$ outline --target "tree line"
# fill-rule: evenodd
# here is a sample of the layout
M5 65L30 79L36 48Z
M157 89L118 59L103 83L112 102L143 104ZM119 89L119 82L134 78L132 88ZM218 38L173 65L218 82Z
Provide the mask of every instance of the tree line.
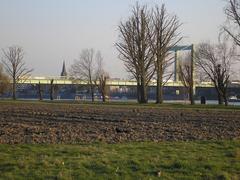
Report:
M166 81L170 79L173 73L169 73L168 68L173 62L172 60L174 57L170 50L174 49L175 46L179 44L183 38L182 34L179 32L182 24L177 16L168 13L164 4L150 8L146 5L141 5L138 2L132 9L131 15L126 21L122 21L119 26L119 39L116 45L119 52L119 57L123 62L127 71L128 71L137 82L138 100L139 103L147 103L147 89L150 81L155 79L157 83L156 96L156 103L163 103L163 87ZM221 28L222 31L220 35L223 39L219 38L219 43L213 44L210 42L204 42L199 44L196 48L192 47L192 51L184 61L180 63L177 74L185 87L186 87L189 98L191 104L194 104L194 85L197 78L195 72L195 67L203 79L211 81L215 88L218 95L219 104L223 104L228 105L228 101L227 92L232 74L232 67L238 58L236 47L240 45L240 15L240 0L228 0L228 4L225 9L225 13L228 19L228 23ZM233 43L226 39L230 37L235 42Z
M172 75L166 72L167 68L172 64L171 57L169 59L170 51L182 38L178 31L182 24L180 22L177 16L168 14L164 5L160 6L162 7L157 6L153 9L149 9L146 4L142 6L137 3L132 10L132 14L127 21L120 23L119 28L120 35L119 37L119 41L116 46L120 54L119 57L123 62L128 72L130 72L137 82L138 102L141 103L147 103L147 89L149 82L153 79L157 79L156 99L156 103L163 103L163 96L164 74L167 79Z
M179 31L183 25L177 16L168 12L164 4L151 7L137 3L132 9L130 17L126 20L121 22L118 27L119 34L119 38L115 45L119 53L119 58L123 62L127 72L137 81L137 99L139 103L148 103L148 97L147 93L149 84L152 80L156 80L156 103L163 104L163 88L165 84L173 75L173 71L169 70L174 62L174 56L172 51L176 45L180 43L184 36ZM186 88L190 103L194 105L194 86L197 79L195 72L198 72L198 76L203 80L208 80L212 82L218 95L218 103L228 105L227 91L232 75L232 67L239 58L236 50L240 45L240 0L227 0L227 4L225 8L225 12L227 19L226 23L220 29L219 43L215 44L208 42L199 43L196 47L192 46L192 52L187 55L180 63L177 73L180 80ZM103 58L100 51L95 51L92 49L83 49L80 54L79 58L75 60L70 69L70 75L72 79L79 80L84 80L88 86L92 101L94 101L94 94L97 88L101 92L103 101L106 101L107 87L107 79L109 79L109 75L103 67ZM2 56L0 70L0 95L7 90L11 89L13 99L16 99L16 85L20 79L28 78L33 70L27 67L24 58L24 52L22 48L18 46L12 46L6 49L2 49ZM51 81L51 95L54 90L54 80ZM39 84L39 95L41 98L41 84ZM9 88L9 78L12 82L12 86Z
M103 58L100 51L95 53L94 49L85 49L81 51L79 58L75 60L70 69L70 77L74 80L82 80L86 82L89 89L91 96L93 102L94 100L96 88L100 92L102 97L102 101L105 102L107 97L108 90L106 86L107 86L107 79L109 79L109 74L105 71L103 63ZM31 75L33 69L28 68L24 60L24 52L23 48L15 45L2 50L2 57L0 67L0 95L1 95L8 91L12 91L12 99L16 101L17 95L16 97L17 84L21 81L27 80ZM54 99L54 93L58 90L54 83L54 79L51 79L49 90L49 99L52 100ZM43 94L42 85L41 83L37 84L37 92L39 96L39 100L42 100L42 92Z

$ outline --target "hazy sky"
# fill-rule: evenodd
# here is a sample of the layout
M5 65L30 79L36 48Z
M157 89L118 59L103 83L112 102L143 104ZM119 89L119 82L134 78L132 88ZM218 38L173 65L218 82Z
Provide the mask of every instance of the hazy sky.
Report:
M25 60L30 67L34 68L33 75L46 76L46 75L55 76L59 76L64 59L68 68L79 55L81 49L88 48L92 48L100 50L104 57L106 71L109 71L112 77L127 77L121 61L117 57L118 54L113 44L117 41L118 35L117 26L121 20L126 19L129 15L131 8L135 3L135 0L0 0L0 48L5 48L11 45L19 45L23 47L26 53ZM182 28L182 34L186 37L181 44L196 43L206 40L217 41L218 34L220 25L226 20L223 11L225 4L225 0L168 0L164 1L158 0L141 0L138 2L151 4L165 2L168 11L177 14L184 24Z

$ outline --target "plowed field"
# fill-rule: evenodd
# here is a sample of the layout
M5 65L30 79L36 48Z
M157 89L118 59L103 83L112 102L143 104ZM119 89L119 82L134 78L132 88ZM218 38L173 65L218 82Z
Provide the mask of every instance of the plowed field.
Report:
M234 110L217 110L183 109L165 108L137 107L130 106L86 105L26 103L0 103L0 143L14 144L19 143L47 143L54 144L63 143L72 144L82 142L98 142L98 141L110 143L145 141L176 141L205 140L240 139L240 111Z

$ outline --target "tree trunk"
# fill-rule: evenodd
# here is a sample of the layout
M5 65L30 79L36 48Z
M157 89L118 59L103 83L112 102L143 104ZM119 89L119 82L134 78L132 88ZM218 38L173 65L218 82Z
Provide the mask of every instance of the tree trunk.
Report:
M224 98L224 102L225 106L228 106L228 100L225 96Z
M146 81L145 77L141 77L141 93L140 91L141 95L141 99L140 103L147 103L148 102L147 95L147 90Z
M13 78L12 91L12 99L15 100L16 100L16 79Z
M137 100L139 104L141 101L141 91L140 93L141 89L141 88L139 80L137 78Z
M106 90L103 90L102 93L102 102L106 102L105 93L104 91Z
M228 101L227 94L228 93L224 92L223 97L225 106L228 106Z
M39 100L42 101L42 93L40 81L38 85L38 90Z
M91 93L90 91L91 95L92 102L94 102L94 88L91 82L90 89Z
M106 81L103 77L102 81L101 78L99 82L100 84L100 89L102 97L102 102L106 102L106 97L105 99L106 93Z
M223 104L223 99L220 93L218 91L218 104L221 105Z
M54 85L53 84L54 80L51 80L50 89L50 99L51 101L54 100L53 94L54 92Z
M146 86L145 86L142 84L140 88L141 88L141 92L140 90L141 96L140 103L144 104L148 102L147 99L147 93Z
M191 73L190 76L191 74L190 78L191 76L190 85L190 89L189 96L191 105L194 105L195 104L194 100L195 88L194 90L195 86L194 87L195 83L195 64L194 49L194 45L190 46L192 47L191 50L191 66L189 67L191 67L190 71L191 69Z
M194 92L192 84L189 88L189 100L191 105L194 105L195 104L194 97L194 93L192 92Z
M160 92L161 94L160 89L160 85L159 72L157 72L157 81L156 94L156 104L160 104L160 95L161 97Z
M159 104L163 104L163 85L164 84L160 83L160 91L159 89L160 93L159 100Z
M163 102L163 84L162 86L163 82L162 76L160 71L158 71L157 74L157 81L156 96L156 103L158 104L162 104Z

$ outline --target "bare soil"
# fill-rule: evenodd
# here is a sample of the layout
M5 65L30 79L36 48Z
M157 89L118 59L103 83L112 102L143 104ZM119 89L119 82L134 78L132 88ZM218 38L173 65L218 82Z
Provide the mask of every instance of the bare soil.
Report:
M39 144L43 143L52 144L60 143L71 144L83 142L97 142L99 141L109 143L145 141L180 141L203 140L213 140L240 139L240 111L230 110L212 110L184 109L140 107L112 106L103 106L55 104L17 103L0 103L0 143L14 144L23 143L28 143Z

